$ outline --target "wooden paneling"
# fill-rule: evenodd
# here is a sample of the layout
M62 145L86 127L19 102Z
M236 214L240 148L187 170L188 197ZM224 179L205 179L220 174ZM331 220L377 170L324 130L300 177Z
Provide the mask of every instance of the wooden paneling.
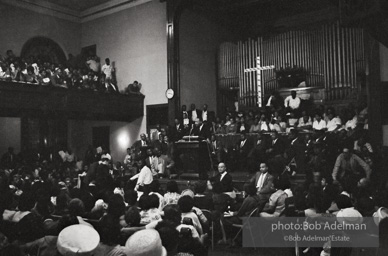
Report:
M71 90L59 88L0 81L0 116L16 116L56 118L60 116L72 119L104 120L129 122L139 117L143 116L144 95L136 94L125 95L121 94L103 93L88 91Z

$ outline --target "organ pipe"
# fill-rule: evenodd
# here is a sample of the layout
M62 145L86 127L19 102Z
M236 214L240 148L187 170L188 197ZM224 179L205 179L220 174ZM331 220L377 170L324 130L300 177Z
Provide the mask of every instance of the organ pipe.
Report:
M256 67L256 58L260 56L262 66L275 65L275 69L285 68L287 65L301 67L307 70L306 87L325 87L325 101L340 100L344 99L359 89L357 77L359 72L364 72L365 67L363 30L358 28L351 28L341 27L338 21L331 24L326 24L309 31L305 30L291 31L272 36L265 39L261 37L241 41L236 44L227 42L220 45L218 53L218 83L220 88L227 90L239 88L238 92L240 107L257 107L257 76L256 72L245 73L243 69ZM276 78L275 70L261 70L261 77L262 91L267 95L279 88Z

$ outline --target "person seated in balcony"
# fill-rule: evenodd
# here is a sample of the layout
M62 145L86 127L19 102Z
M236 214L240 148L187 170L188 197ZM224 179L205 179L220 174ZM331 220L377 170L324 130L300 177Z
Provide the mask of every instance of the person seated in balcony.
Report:
M351 111L347 113L347 122L345 124L344 128L348 131L354 131L356 128L358 124L358 115L354 112L356 111L352 110Z
M270 130L269 126L269 122L265 115L266 114L261 114L259 123L260 127L260 131L265 132L266 132Z
M331 112L329 113L328 114L328 120L326 125L328 133L329 132L336 132L341 128L342 122L340 118L339 117L335 117L335 114Z
M58 67L56 67L54 72L50 79L53 86L62 87L64 83L64 80L62 70Z
M288 126L287 132L288 132L292 129L297 128L298 120L299 119L295 117L295 113L294 112L290 112L286 115L288 115L288 121L287 128Z
M306 111L302 111L302 117L300 118L299 119L297 128L301 130L308 130L312 129L312 123L311 118L307 113Z
M242 132L246 133L249 132L250 127L246 122L244 116L240 117L240 120L238 124L238 133L244 133Z
M316 132L322 132L326 130L327 129L326 126L326 122L319 113L316 113L315 116L313 124L313 130Z
M229 134L235 134L237 131L237 127L238 129L236 122L235 124L235 119L232 117L230 117L229 120L229 125L227 125L226 129L226 133Z
M17 58L14 54L12 50L7 50L6 52L7 58L6 56L5 62L10 63L15 62L13 61L17 60Z
M259 133L261 131L260 127L259 120L258 118L255 118L254 121L249 130L249 133Z
M28 83L38 83L38 79L34 72L34 68L32 66L28 66L27 69L27 73L28 74L24 75L24 81Z
M284 132L286 132L287 128L287 123L283 121L283 117L279 115L276 120L273 120L272 123L269 124L269 127L271 131Z
M86 65L88 68L88 69L93 71L94 72L99 73L100 71L100 59L96 56L92 56L94 57L88 57L88 60L86 61Z
M217 134L225 134L226 132L226 130L225 121L219 118L217 118L215 125L215 129L214 133Z
M297 96L296 91L291 91L291 95L286 98L284 102L284 105L286 109L286 111L297 112L298 112L299 109L301 104L301 99Z
M41 69L39 74L37 78L39 83L39 84L44 85L50 85L51 83L50 77L46 70L45 69Z
M10 66L10 73L12 81L20 81L21 75L21 70L19 65L16 61L15 63L11 63Z

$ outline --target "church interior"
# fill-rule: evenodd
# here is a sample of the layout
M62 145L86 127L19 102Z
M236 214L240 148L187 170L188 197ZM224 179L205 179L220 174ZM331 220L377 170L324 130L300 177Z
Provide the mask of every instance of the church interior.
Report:
M381 0L0 0L0 109L0 255L119 255L322 255L386 255L388 240L388 103L388 18L388 2ZM328 218L365 223L370 230L361 234L364 243L323 241L315 244L288 242L254 238L246 220L284 220L288 218Z

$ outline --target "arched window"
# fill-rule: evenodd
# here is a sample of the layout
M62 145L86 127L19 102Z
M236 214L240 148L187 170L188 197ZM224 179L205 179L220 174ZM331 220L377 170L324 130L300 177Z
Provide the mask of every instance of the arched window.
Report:
M54 41L48 38L42 37L35 37L28 40L24 45L21 52L21 58L27 58L32 56L38 58L44 62L59 63L64 63L66 60L66 56L64 52L60 46Z

